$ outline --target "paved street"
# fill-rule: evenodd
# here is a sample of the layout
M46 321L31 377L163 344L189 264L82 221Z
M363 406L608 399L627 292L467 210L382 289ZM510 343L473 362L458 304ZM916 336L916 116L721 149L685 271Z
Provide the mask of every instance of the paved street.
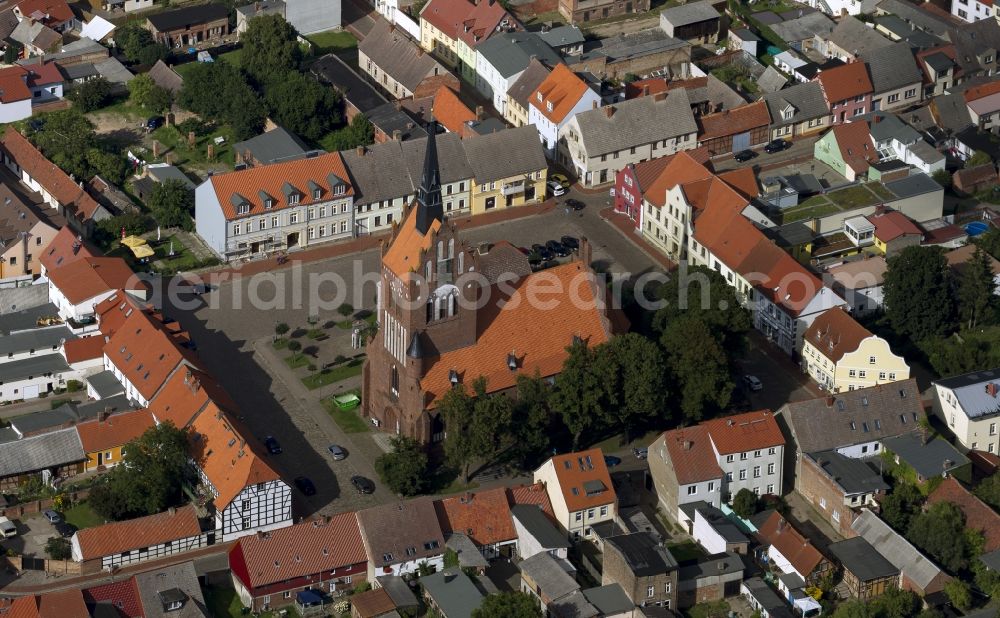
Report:
M748 395L752 410L767 408L776 411L787 402L805 400L820 396L824 393L801 371L800 367L776 347L769 345L757 331L751 331L749 349L745 357L739 361L743 374L755 375L761 382L763 386L762 390Z
M801 159L812 158L817 137L813 136L794 140L791 147L779 153L769 154L764 152L762 148L757 150L758 156L746 162L738 162L730 155L720 157L712 161L715 171L721 172L744 167L753 167L757 170L764 170L783 165L787 162Z

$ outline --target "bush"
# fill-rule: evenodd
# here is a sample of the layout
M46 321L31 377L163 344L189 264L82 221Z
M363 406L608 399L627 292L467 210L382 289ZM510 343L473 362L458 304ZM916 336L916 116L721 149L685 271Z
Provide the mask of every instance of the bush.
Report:
M748 519L758 512L759 499L751 490L744 488L737 493L733 500L733 511L740 517L744 519Z
M71 558L72 554L71 544L69 540L61 537L50 537L45 544L45 551L52 560L67 560Z
M74 393L79 391L83 389L83 383L77 380L69 380L66 384L66 390L70 393Z
M353 306L347 303L343 303L337 308L337 312L342 316L347 317L353 314L354 310Z
M286 334L290 329L289 325L285 323L278 323L275 327L276 334L280 336Z
M212 129L210 125L195 117L191 117L175 125L177 129L186 139L187 134L193 132L197 138L206 135L211 132Z
M72 90L69 97L82 112L89 112L100 108L106 105L111 97L111 85L104 77L98 77L87 81Z

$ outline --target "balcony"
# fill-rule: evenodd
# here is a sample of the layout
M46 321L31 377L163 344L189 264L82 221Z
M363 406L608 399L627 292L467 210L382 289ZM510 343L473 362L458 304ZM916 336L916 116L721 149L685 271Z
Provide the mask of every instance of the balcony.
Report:
M517 182L504 184L501 190L503 195L505 196L517 194L524 193L525 189L525 181L522 180Z

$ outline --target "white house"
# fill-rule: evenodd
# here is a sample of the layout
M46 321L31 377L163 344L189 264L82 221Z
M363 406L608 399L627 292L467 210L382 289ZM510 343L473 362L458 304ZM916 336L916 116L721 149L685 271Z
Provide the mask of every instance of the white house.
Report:
M401 576L417 572L423 563L442 571L444 564L445 541L433 503L429 498L419 498L402 502L387 504L358 511L357 517L368 560L368 581L374 581L376 575L390 575Z
M57 307L61 318L71 321L71 326L92 324L95 318L95 307L120 289L142 298L146 298L146 287L121 258L88 257L48 271L49 302Z
M557 558L566 560L569 544L566 538L551 522L542 509L534 505L523 504L510 507L511 515L515 530L517 534L517 551L521 559L525 560L539 553L546 552Z
M617 497L601 449L595 448L590 450L554 456L541 465L533 474L534 483L544 483L557 522L571 538L593 538L592 525L614 520L617 513Z
M937 398L933 410L955 436L959 444L966 450L979 450L997 454L1000 450L1000 369L990 369L973 372L933 382Z
M565 65L561 64L556 66L530 97L528 113L530 123L536 126L550 159L554 159L561 129L569 123L578 113L599 107L601 103L601 96L589 87L586 82Z
M873 122L870 123L870 134L883 160L894 158L914 167L929 175L939 170L945 169L945 156L925 141L916 130L904 123L894 114L879 114L874 115Z
M995 18L993 2L988 0L984 2L977 0L951 0L951 14L962 20L970 23L984 19Z
M742 489L747 489L758 495L780 495L782 491L782 473L785 439L772 413L768 409L711 420L705 423L717 462L724 475L723 497L727 503Z
M492 99L495 109L503 116L506 111L507 92L528 66L532 57L549 66L554 66L562 62L559 54L543 41L539 35L529 32L511 32L494 35L476 47L476 87L485 96Z
M57 100L63 97L63 78L55 62L40 63L25 66L15 65L0 70L0 122L6 123L31 117L33 104Z
M71 541L71 553L73 561L82 563L83 573L92 573L161 558L202 547L208 543L193 505L186 505L149 516L82 529L74 534Z

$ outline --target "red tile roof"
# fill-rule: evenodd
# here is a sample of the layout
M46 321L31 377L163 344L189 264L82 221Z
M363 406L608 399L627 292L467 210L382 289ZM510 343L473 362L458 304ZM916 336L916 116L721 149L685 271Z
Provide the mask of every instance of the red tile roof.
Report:
M752 277L757 285L758 292L767 297L774 304L783 307L792 317L797 317L824 288L822 282L811 272L757 230L760 240L740 266L739 270L743 276Z
M921 231L914 222L901 212L893 210L888 210L886 212L869 216L868 219L875 227L875 237L884 242L889 242L905 235L922 235Z
M810 542L793 527L792 523L788 521L779 513L775 510L758 530L758 536L766 543L772 546L785 557L796 571L803 577L808 577L821 563L824 557Z
M143 310L144 304L130 294L118 289L117 291L95 306L95 313L101 333L107 337L113 336L134 312Z
M509 541L516 540L517 536L511 516L506 489L501 487L434 501L435 509L443 532L448 533L453 532L466 535L478 546L486 546Z
M970 88L964 92L964 97L967 102L971 102L994 94L1000 93L1000 82L996 81L991 82L983 85Z
M25 72L18 66L13 66L0 70L0 102L7 104L32 99L32 94L25 81Z
M192 352L179 346L187 338L185 333L173 332L175 324L164 325L158 316L148 311L134 311L109 340L105 348L105 354L126 379L130 381L142 397L149 401L157 394L170 376L182 366L197 364Z
M293 189L299 196L298 204L306 205L319 202L325 202L335 197L346 197L354 194L344 162L339 153L334 152L314 157L256 167L212 176L210 180L225 218L229 220L282 210L289 206L285 190ZM237 206L240 202L250 206L248 213L237 214ZM267 210L264 202L270 197L273 206ZM343 194L335 194L336 186L343 186ZM320 199L313 198L315 189L320 189Z
M712 178L712 174L705 165L698 161L687 152L683 151L671 156L667 164L652 181L646 185L643 194L644 199L655 206L662 207L666 204L666 193L675 186Z
M704 116L698 117L699 132L698 139L702 141L747 132L760 127L768 126L771 121L766 102L762 99L756 102Z
M627 84L626 83L625 92L626 99L630 99L645 96L653 95L679 88L688 89L697 89L707 87L708 81L708 77L699 77L682 80L673 80L663 77L640 80Z
M159 422L171 421L178 428L187 427L200 413L215 415L221 410L232 411L236 408L230 397L214 378L192 367L184 367L170 376L159 393L150 402L148 409Z
M586 451L556 455L551 459L563 498L570 512L616 503L616 495L601 448L594 448ZM599 491L592 491L588 494L586 484L595 482L604 487Z
M719 454L725 455L785 445L785 439L772 412L768 410L759 410L712 420L704 423L712 442Z
M722 478L723 474L713 453L707 429L703 424L664 432L661 438L669 456L669 464L674 471L679 485L684 485Z
M409 280L409 273L414 272L421 266L419 261L421 253L429 248L442 224L436 219L432 221L426 234L421 234L416 225L416 207L406 210L403 221L396 230L382 258L382 264L405 282Z
M297 578L368 562L355 512L344 512L328 518L323 517L295 525L241 538L229 553L229 562L234 573L245 573L251 581L243 582L252 588L256 588Z
M198 536L202 532L194 506L186 505L173 510L131 520L116 522L79 530L76 534L84 561L171 541Z
M648 189L649 185L657 179L661 174L666 166L670 164L679 154L683 154L689 157L699 164L706 165L710 159L710 155L707 147L700 147L696 149L683 151L674 155L669 155L641 162L633 166L635 178L637 179L639 191L644 193Z
M63 348L63 354L68 364L72 364L80 362L102 358L105 341L103 336L98 335L66 341Z
M435 119L439 122L449 131L464 137L469 133L467 122L474 121L476 117L475 113L466 106L453 91L445 86L441 86L435 94L432 109Z
M840 306L826 311L817 317L805 332L804 340L816 348L819 352L836 364L846 353L856 351L862 341L873 334L863 327Z
M751 199L760 196L760 188L757 181L757 175L752 167L746 167L724 172L717 177L733 188L746 198Z
M421 10L420 18L428 22L451 39L460 39L473 48L487 39L495 32L502 21L507 20L511 26L519 28L520 24L507 12L499 2L492 2L485 0L475 3L464 0L432 0Z
M509 504L512 506L519 505L532 505L539 506L548 515L553 516L550 500L543 484L539 483L529 485L525 485L507 488Z
M376 588L351 596L352 613L356 613L361 618L375 618L393 613L396 609L395 603L384 588Z
M43 17L38 20L48 25L58 25L74 18L73 13L66 0L22 0L16 5L24 17L31 17L37 12Z
M604 342L612 336L614 328L605 316L600 300L603 290L597 287L594 273L578 260L530 275L501 288L496 286L491 292L489 304L480 310L478 316L481 331L475 344L453 350L427 360L428 368L421 380L421 388L425 391L428 405L432 408L439 397L452 388L450 370L456 370L462 382L469 384L478 377L485 377L488 390L494 392L513 387L519 374L549 377L559 373L568 354L567 348L576 336L592 347ZM518 371L511 371L506 363L509 354L514 354L518 363ZM546 299L544 303L528 302L528 298L537 294Z
M869 168L871 164L878 161L879 156L870 134L868 124L864 122L851 122L834 126L831 130L835 136L842 160L858 174L864 174Z
M141 291L145 289L142 283L122 258L91 257L74 261L70 263L47 271L47 277L72 304L80 304L111 290L123 289Z
M853 62L821 71L817 77L823 90L828 104L833 104L860 96L873 93L873 87L868 74L867 68L864 62Z
M112 414L105 419L94 419L77 424L76 428L85 452L90 453L101 451L121 446L140 436L147 430L155 426L154 420L149 410L141 409Z
M105 601L113 603L127 618L144 618L145 614L141 602L137 585L134 576L126 579L88 588L83 590L84 599L91 604Z
M81 237L68 227L63 227L47 245L40 258L41 263L47 270L51 270L94 255L83 241Z
M579 101L588 88L587 84L569 68L564 64L558 64L529 98L529 103L537 109L542 115L555 124L560 124Z
M966 528L981 531L984 536L985 545L983 549L984 553L1000 549L1000 515L977 497L971 493L953 477L948 477L928 496L927 503L931 505L941 502L950 502L954 504L964 513L966 520Z
M19 67L25 74L29 86L42 86L62 83L64 79L60 71L58 65L54 62L50 61L48 62L40 63Z
M40 595L23 596L15 599L8 605L8 609L4 615L11 618L86 618L90 615L85 603L83 593L77 588L64 591L54 592L47 592Z
M4 149L22 170L37 182L57 201L70 210L75 210L79 218L84 221L90 220L101 206L61 169L49 160L10 124L0 140Z

